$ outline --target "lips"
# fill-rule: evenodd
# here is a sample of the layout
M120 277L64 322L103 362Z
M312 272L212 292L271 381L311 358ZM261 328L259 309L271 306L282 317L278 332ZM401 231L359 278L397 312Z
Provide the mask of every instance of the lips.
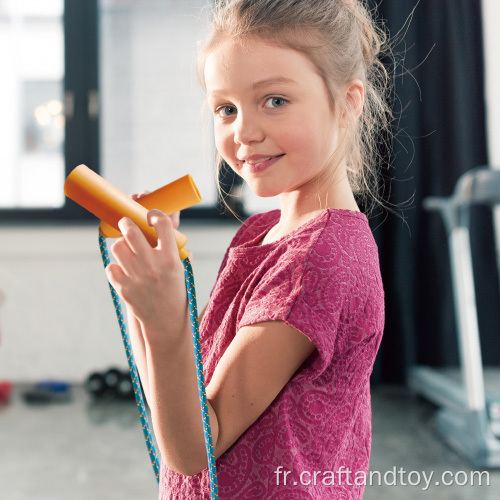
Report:
M256 155L246 156L240 159L240 161L244 161L246 163L253 165L260 163L260 162L270 160L270 159L283 156L283 154L279 155L271 155L267 156L261 155Z
M276 157L274 156L268 156L270 157L266 157L257 159L250 159L246 160L246 163L248 163L252 165L255 165L259 163L270 159Z
M252 173L260 172L266 169L281 159L285 155L283 154L279 155L271 156L256 155L244 157L242 161L244 161L243 167Z

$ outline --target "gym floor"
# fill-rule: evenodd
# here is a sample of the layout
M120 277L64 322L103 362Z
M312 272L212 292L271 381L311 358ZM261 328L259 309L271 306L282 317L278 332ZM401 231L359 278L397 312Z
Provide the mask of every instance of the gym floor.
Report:
M81 387L73 387L71 402L31 405L25 403L21 395L27 388L16 386L9 405L0 406L0 500L88 500L92 499L119 500L151 500L157 498L157 487L144 443L135 403L113 401L94 403ZM471 468L443 444L434 434L433 419L435 407L398 386L378 386L373 388L373 440L371 464L372 484L366 487L364 500L414 500L428 498L435 500L500 500L500 470L489 470L489 487L486 474L482 475L483 486L479 486L479 475L474 476L474 485L470 484ZM444 472L447 483L456 477L458 483L450 486L437 485ZM426 488L426 481L432 473L431 485Z

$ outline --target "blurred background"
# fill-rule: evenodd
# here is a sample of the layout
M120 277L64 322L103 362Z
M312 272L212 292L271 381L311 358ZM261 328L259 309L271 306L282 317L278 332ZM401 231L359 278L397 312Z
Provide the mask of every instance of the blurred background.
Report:
M118 498L155 499L156 489L126 373L127 364L97 245L97 219L64 197L63 182L73 168L83 162L126 193L152 190L190 172L201 192L203 203L182 213L181 227L193 256L199 306L206 304L225 250L240 223L222 206L216 185L212 128L203 110L203 95L196 80L194 58L196 40L208 16L204 0L0 0L0 347L0 500ZM396 213L377 209L369 218L379 249L386 296L386 329L372 377L374 430L371 469L386 472L396 467L424 471L489 471L490 485L436 485L424 492L421 486L368 486L366 499L500 499L500 295L499 291L500 217L494 207L500 194L500 116L500 2L494 0L385 0L371 3L390 30L398 63L394 85L395 142L389 161L384 165L381 187ZM226 200L241 217L279 207L277 200L259 200L226 171L218 179L230 196ZM487 192L477 205L470 196ZM479 178L478 166L485 169L487 177Z

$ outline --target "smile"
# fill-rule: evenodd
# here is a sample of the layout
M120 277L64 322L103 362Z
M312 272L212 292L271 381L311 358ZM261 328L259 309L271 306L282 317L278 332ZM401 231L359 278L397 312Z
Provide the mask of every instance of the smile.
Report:
M268 157L267 157L251 160L246 160L247 163L254 165L259 163L263 161L266 161L275 157L270 156Z
M243 165L250 173L255 173L260 172L266 169L274 164L282 158L285 154L280 154L282 155L264 157L256 158L250 158L246 159Z

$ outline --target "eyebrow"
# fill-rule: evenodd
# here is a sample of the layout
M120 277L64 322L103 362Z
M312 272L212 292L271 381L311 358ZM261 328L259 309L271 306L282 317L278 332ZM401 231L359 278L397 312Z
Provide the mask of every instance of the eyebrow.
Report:
M298 85L298 82L292 79L284 77L272 77L267 79L256 82L252 85L252 89L258 89L260 88L278 84L287 84ZM215 90L209 94L216 96L220 94L226 93L222 90Z
M299 83L292 79L284 77L274 77L268 79L262 80L255 83L251 86L255 89L275 84L295 84Z

